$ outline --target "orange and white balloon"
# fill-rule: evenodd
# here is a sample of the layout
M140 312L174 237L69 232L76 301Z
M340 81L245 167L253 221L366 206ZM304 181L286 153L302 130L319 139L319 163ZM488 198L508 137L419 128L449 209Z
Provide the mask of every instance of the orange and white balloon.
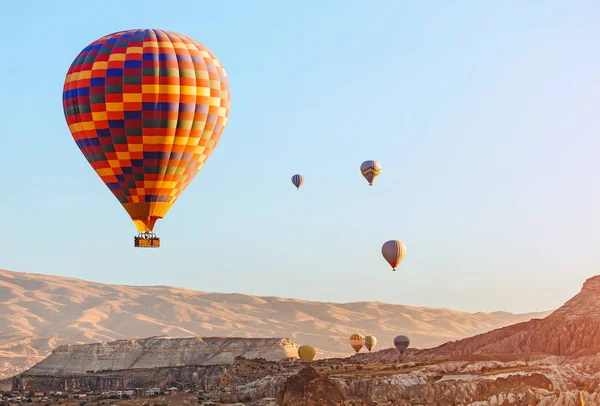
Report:
M357 333L350 335L350 344L354 350L358 353L362 348L365 344L365 337L361 334Z

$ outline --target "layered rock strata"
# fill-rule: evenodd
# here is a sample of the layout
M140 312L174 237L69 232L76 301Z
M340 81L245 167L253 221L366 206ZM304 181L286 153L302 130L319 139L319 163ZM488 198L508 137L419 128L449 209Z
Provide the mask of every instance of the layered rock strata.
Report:
M59 377L95 373L101 371L111 371L162 368L191 365L197 366L233 364L235 358L239 356L249 359L260 358L272 361L298 357L296 345L290 339L278 338L194 337L184 338L171 338L153 337L142 339L122 340L105 343L99 343L80 345L64 345L57 348L48 357L23 373L28 376L38 375Z

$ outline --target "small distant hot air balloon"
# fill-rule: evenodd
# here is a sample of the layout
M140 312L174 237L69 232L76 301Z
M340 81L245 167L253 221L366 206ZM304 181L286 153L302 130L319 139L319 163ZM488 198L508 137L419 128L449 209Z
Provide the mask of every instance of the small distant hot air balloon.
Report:
M382 254L384 258L390 265L393 269L395 271L397 267L406 255L406 247L401 241L395 240L390 240L383 244L382 249Z
M354 350L358 353L361 350L365 343L365 337L361 334L357 333L350 335L350 344Z
M362 174L369 183L370 186L372 186L375 179L381 172L382 168L380 164L376 161L372 160L367 160L361 164L360 170Z
M368 350L370 353L375 346L377 342L377 340L375 336L366 336L365 339L365 346Z
M313 360L316 354L316 349L313 347L309 345L304 345L300 347L299 346L298 353L299 356L302 361L309 362Z
M399 335L394 338L394 345L398 351L402 354L403 354L410 344L410 341L408 337L404 335Z
M303 184L304 180L304 179L303 175L298 174L294 174L291 179L293 184L299 189L299 187Z

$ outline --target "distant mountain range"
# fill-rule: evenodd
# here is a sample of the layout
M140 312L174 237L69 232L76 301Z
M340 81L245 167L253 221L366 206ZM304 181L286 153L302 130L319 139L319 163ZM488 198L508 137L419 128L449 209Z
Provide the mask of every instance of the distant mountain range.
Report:
M181 288L162 286L144 287L109 285L50 275L22 273L0 270L0 378L13 375L43 359L54 348L63 344L99 342L164 335L171 336L290 337L297 345L310 344L318 348L318 357L345 357L353 353L347 339L353 332L374 335L378 338L377 349L390 347L394 336L401 333L410 336L413 347L428 348L509 325L547 316L550 312L515 314L505 312L471 313L450 310L387 304L378 302L330 303L271 297L261 297L239 294L205 293Z

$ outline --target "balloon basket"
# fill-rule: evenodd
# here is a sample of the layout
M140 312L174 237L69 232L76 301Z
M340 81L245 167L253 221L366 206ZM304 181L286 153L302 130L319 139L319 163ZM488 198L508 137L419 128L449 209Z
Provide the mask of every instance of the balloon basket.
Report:
M150 233L146 232L147 233L141 233L137 235L139 236L134 237L134 247L139 247L156 248L160 247L160 239L154 233Z

